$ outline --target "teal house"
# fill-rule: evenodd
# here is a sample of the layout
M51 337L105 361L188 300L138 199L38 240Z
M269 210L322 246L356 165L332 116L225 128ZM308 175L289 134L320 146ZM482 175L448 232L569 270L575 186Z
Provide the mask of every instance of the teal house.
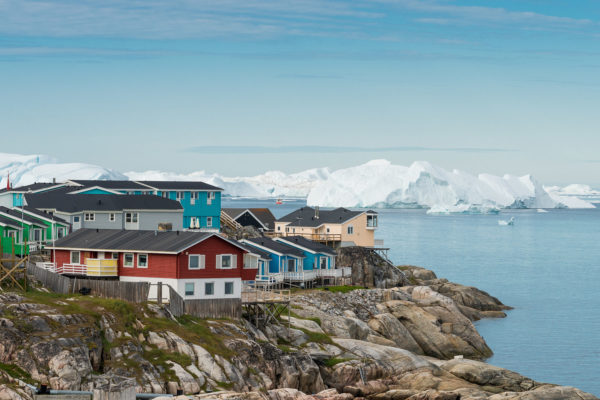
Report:
M304 256L303 269L305 271L335 269L335 262L337 253L331 248L323 244L309 240L301 236L288 236L284 237L276 238L275 241L286 245L302 252Z
M264 265L264 267L258 271L257 275L263 275L261 276L289 273L297 273L303 271L304 253L300 250L283 243L264 237L258 238L250 238L239 241L247 246L255 248L263 252L267 253L270 259L269 263Z
M34 184L23 186L16 188L5 188L0 191L0 206L11 208L14 207L20 207L25 205L25 195L28 194L42 193L63 187L65 186L65 184L49 183L34 183Z

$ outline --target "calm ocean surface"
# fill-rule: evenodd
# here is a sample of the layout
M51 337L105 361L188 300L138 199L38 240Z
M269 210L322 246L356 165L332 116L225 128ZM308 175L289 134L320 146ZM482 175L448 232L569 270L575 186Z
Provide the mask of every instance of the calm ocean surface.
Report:
M375 236L384 240L392 261L397 264L413 264L433 269L437 275L462 284L475 286L499 298L502 302L515 308L505 319L485 320L476 323L477 328L495 354L488 362L515 371L539 381L574 386L600 397L600 210L550 210L546 213L539 213L535 210L521 210L507 211L497 215L427 215L424 210L387 210L379 210L379 228ZM269 207L277 218L303 205L302 201L287 202L278 206L271 200L237 200L229 199L224 201L223 207ZM515 226L499 226L498 220L511 218L515 218Z

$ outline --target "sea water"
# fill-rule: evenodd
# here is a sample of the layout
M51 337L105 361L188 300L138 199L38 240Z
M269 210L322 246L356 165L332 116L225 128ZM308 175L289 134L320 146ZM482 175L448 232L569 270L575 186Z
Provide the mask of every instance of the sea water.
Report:
M384 246L390 248L389 257L396 264L411 264L431 268L439 276L455 282L474 286L486 291L514 308L504 319L486 319L475 323L478 330L494 352L494 356L486 361L491 364L513 370L538 381L574 386L600 397L600 209L584 210L549 210L546 214L534 210L506 210L497 215L429 215L423 210L378 209L380 223L375 237L384 240ZM286 202L276 206L273 200L228 200L224 201L223 207L269 207L278 218L304 205L303 201ZM513 226L500 226L498 220L509 220L512 216L515 221Z

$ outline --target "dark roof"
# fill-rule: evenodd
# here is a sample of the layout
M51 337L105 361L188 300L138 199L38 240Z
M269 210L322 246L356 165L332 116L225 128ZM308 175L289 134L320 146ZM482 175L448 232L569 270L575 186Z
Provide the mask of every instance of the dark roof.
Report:
M47 226L42 223L37 219L25 213L21 213L20 209L10 209L4 206L0 206L0 213L6 214L10 215L12 219L16 220L20 220L22 219L25 223L30 224L34 224L45 228Z
M249 211L268 229L273 229L275 220L276 220L274 216L268 208L222 208L223 213L224 212L234 219L243 214L244 212Z
M249 238L245 240L252 243L263 247L278 253L291 255L299 257L304 257L304 253L297 249L282 243L273 240L265 237L258 238Z
M152 195L123 195L101 194L77 194L51 193L30 194L26 195L27 204L32 207L40 209L50 209L69 213L83 211L111 211L134 210L182 210L181 204L176 201Z
M313 241L301 236L288 236L286 237L282 237L278 240L280 240L291 243L292 247L295 244L318 253L334 255L338 254L331 248L323 244Z
M67 225L70 225L70 223L62 218L59 217L49 213L45 211L39 210L33 207L29 206L24 206L24 210L41 218L45 218L50 220L54 220L55 222Z
M20 227L19 223L9 218L2 215L0 215L0 223L3 224L7 225L16 229L20 229Z
M206 190L213 191L221 191L224 189L199 181L136 181L142 184L146 185L158 190L197 190L202 191Z
M9 189L3 188L0 193L9 192L22 192L26 193L30 191L33 192L50 189L53 187L59 188L65 185L61 183L53 183L37 182L32 184L18 187Z
M341 224L365 212L363 211L353 211L343 208L339 208L332 210L319 210L319 217L315 219L315 209L310 207L303 207L279 219L280 222L290 222L289 226L295 226L316 227L326 223L333 224Z
M244 243L236 242L236 244L242 247L248 251L249 252L254 254L258 254L261 258L267 259L271 258L269 253Z
M70 180L84 187L84 188L78 186L77 190L81 190L85 188L90 188L96 186L108 189L125 190L153 190L146 186L135 181L123 180Z
M53 248L76 249L109 250L125 250L155 252L161 252L178 253L206 239L211 236L219 236L213 233L168 231L166 232L132 230L80 229L55 242Z

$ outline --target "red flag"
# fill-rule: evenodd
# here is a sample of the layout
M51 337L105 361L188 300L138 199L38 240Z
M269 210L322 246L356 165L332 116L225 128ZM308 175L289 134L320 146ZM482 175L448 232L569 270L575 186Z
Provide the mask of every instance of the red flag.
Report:
M8 173L7 178L7 190L10 190L10 173Z

